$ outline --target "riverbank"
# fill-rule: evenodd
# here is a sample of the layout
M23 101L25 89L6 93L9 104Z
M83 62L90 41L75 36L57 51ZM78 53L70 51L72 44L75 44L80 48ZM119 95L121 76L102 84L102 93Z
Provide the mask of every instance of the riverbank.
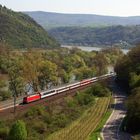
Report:
M61 47L68 48L70 49L74 47L78 48L84 51L90 51L88 52L93 51L99 51L104 48L98 47L94 47L80 46L73 46L65 45L61 45ZM123 53L126 54L129 52L129 49L122 49Z

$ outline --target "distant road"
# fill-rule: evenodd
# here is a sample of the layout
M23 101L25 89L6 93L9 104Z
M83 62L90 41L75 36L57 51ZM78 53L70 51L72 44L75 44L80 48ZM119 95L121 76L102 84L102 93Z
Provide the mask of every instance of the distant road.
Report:
M102 134L103 140L131 140L131 136L129 134L118 131L120 130L120 127L124 117L125 117L126 113L126 111L124 107L124 102L126 97L125 95L118 86L114 83L112 88L114 93L115 93L114 96L115 102L113 108L114 106L114 109L111 115L106 124L102 130Z
M102 48L97 47L93 47L79 46L73 46L65 45L61 45L61 47L69 48L76 47L82 49L80 50L89 51L94 51L92 50L96 51L100 51ZM126 54L130 51L127 49L123 49L121 50L125 53L123 54Z

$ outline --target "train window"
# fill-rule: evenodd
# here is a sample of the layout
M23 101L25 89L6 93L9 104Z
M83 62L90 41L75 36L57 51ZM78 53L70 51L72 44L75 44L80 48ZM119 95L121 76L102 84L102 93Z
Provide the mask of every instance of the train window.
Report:
M51 91L43 93L43 95L45 95L55 92L55 90L54 90L52 91Z
M59 91L69 88L67 87L61 87L63 88L56 90Z

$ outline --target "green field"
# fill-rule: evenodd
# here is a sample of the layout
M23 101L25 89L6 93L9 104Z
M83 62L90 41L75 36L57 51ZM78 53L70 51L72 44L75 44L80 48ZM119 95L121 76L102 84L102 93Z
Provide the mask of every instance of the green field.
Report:
M47 140L84 140L88 139L90 135L96 128L101 121L103 117L107 111L110 101L110 97L101 97L103 98L98 98L98 99L95 105L91 106L82 116L81 118L74 122L72 124L65 128L51 135Z

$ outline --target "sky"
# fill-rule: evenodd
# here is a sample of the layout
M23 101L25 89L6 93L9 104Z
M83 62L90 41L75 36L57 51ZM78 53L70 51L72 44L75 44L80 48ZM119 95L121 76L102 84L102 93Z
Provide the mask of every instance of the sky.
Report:
M4 5L9 8L16 11L45 11L49 12L66 13L72 13L91 14L103 15L116 16L140 16L140 0L0 0L0 4Z

